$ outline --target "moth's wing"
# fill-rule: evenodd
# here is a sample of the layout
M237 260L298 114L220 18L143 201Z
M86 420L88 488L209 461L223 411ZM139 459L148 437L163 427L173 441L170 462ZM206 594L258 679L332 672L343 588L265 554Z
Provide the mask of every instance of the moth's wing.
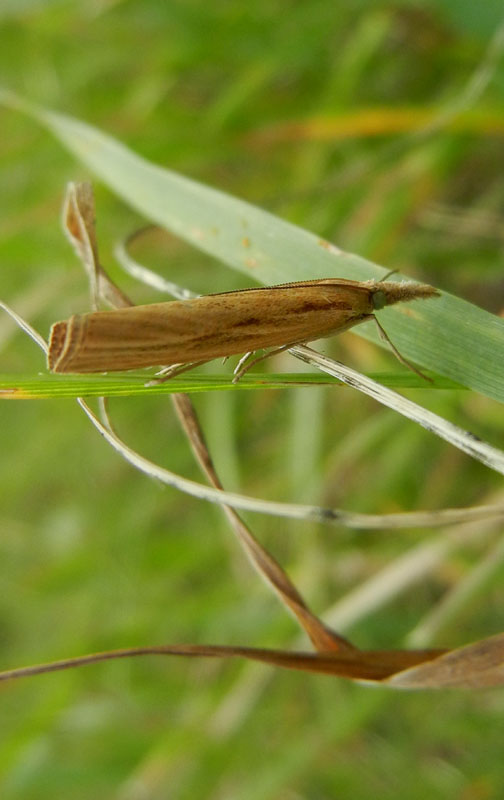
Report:
M80 315L54 325L51 332L48 362L51 371L80 373L135 369L141 367L185 363L314 340L346 330L372 313L371 292L358 282L328 279L321 281L298 282L281 286L260 288L206 296L186 301L176 301Z

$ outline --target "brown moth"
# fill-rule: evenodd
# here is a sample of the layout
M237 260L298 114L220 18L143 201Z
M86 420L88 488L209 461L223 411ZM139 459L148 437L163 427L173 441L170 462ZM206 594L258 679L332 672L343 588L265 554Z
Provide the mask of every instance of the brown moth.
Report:
M159 365L190 365L242 353L250 353L265 348L285 349L295 345L338 334L362 322L373 319L386 337L373 312L395 303L434 297L440 293L429 285L408 282L378 281L370 280L362 282L337 278L327 278L207 295L193 299L167 302L75 315L52 326L48 354L48 367L54 373L87 373L126 370Z

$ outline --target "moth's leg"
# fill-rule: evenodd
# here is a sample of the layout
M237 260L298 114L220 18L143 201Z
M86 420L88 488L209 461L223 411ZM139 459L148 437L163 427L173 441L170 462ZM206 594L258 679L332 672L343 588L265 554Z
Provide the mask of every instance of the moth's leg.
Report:
M145 384L147 387L159 385L169 380L175 376L191 370L203 364L208 363L209 359L202 360L193 362L170 365L162 369L157 373L156 378Z
M253 355L255 351L248 351L240 358L233 371L234 376L238 376L238 380L246 372L250 365L245 367L247 360ZM233 384L238 381L233 379ZM243 368L245 368L243 372L242 371Z
M387 343L398 360L404 365L423 379L431 383L432 383L432 379L423 373L410 362L402 356L390 339L375 315L370 315L374 320L377 326L381 338Z
M262 355L252 359L253 360L248 360L251 355L253 355L253 351L246 353L239 361L234 370L234 375L232 383L236 384L251 367L256 364L267 359L272 356L289 349L295 345L291 343L286 345L270 350Z

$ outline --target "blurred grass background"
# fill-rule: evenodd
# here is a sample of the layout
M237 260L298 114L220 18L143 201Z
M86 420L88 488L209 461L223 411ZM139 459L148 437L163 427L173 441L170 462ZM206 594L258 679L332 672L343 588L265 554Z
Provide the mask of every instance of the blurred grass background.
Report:
M152 160L265 207L348 250L461 295L498 314L504 306L503 252L504 70L501 2L351 2L259 0L247 6L234 0L160 2L5 0L0 7L0 71L2 84L39 103L88 120ZM0 697L0 784L2 798L177 798L319 800L336 797L488 799L503 797L504 692L400 694L248 665L149 659L104 665L3 686ZM218 510L159 486L136 474L103 443L71 400L1 403L0 516L0 647L5 668L112 647L168 642L232 643L293 647L299 636L292 621L249 568ZM374 512L487 502L501 493L501 479L408 422L345 389L215 393L195 399L225 487L268 498L328 504ZM429 636L433 644L455 646L502 630L503 578L501 527L365 534L248 516L252 529L284 565L314 608L335 620L362 647L394 647ZM60 230L60 207L66 181L91 178L48 134L22 115L0 109L0 295L46 334L50 323L88 305L85 278ZM145 454L190 477L199 477L166 398L114 399L112 408L120 433ZM175 240L158 238L135 255L198 292L217 291L245 285L238 275ZM501 447L504 441L502 407L471 393L415 391L409 395ZM101 260L137 302L159 299L112 269L113 242L143 222L100 185L96 185ZM45 370L36 347L0 317L1 373ZM346 335L325 348L362 369L390 369L390 356L357 337ZM376 590L369 608L351 593L381 575L390 595ZM418 132L455 108L459 113L426 136ZM427 566L414 572L428 548L433 554ZM285 369L303 368L286 357Z

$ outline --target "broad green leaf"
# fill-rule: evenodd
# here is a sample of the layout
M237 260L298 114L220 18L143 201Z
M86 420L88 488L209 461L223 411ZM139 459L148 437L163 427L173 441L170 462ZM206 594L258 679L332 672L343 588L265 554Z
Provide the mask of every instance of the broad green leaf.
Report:
M248 203L149 162L106 134L79 120L30 105L8 93L0 93L0 101L28 113L48 128L71 152L116 193L147 218L229 265L247 274L250 279L269 284L321 277L345 277L360 280L383 277L384 269L354 254L344 252L315 235ZM426 368L495 399L504 401L504 320L445 292L440 299L418 301L379 311L380 320L397 348L405 357ZM357 333L376 340L376 334L368 323L353 329Z

